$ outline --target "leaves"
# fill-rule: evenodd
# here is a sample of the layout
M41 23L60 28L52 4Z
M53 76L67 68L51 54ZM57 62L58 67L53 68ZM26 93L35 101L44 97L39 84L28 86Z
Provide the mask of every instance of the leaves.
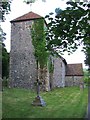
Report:
M23 1L27 4L33 3L37 0L25 0Z
M2 46L2 79L4 77L8 78L9 76L9 55L5 47L6 46Z
M0 42L3 42L6 38L5 39L6 33L4 33L0 25Z
M38 0L25 0L22 2L26 2L24 3L28 4L34 3ZM46 0L42 0L42 2L46 2Z
M0 21L4 21L5 19L5 14L9 14L10 10L11 11L10 7L11 3L12 0L2 0L0 3Z
M35 54L34 52L36 59L37 59L39 63L41 68L43 68L47 63L48 54L46 50L46 42L44 30L44 20L42 19L38 19L40 20L35 20L32 26L32 42L34 46L35 50Z
M86 42L88 45L90 42L89 43L90 39L90 23L88 23L88 20L90 20L90 15L89 17L90 11L90 10L88 10L89 3L85 3L81 2L80 3L74 2L67 2L68 6L69 4L70 6L66 8L66 9L62 11L62 10L57 8L56 10L57 14L55 17L55 19L52 19L52 16L50 14L46 16L46 19L50 20L49 21L48 26L47 24L48 29L47 34L47 40L49 45L48 46L52 49L50 50L59 48L60 52L63 53L61 52L66 51L70 53L71 53L77 49L80 44L84 43L85 46Z

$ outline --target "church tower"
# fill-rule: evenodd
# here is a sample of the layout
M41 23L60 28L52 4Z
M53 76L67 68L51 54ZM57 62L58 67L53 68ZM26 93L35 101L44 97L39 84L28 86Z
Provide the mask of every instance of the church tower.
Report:
M30 29L32 24L34 20L41 19L43 19L44 18L39 15L35 13L31 12L28 13L11 21L11 43L10 60L10 81L9 83L10 87L28 88L33 89L34 87L34 82L36 81L37 77L37 67L35 58L34 53L34 46L32 44L31 33L31 29Z

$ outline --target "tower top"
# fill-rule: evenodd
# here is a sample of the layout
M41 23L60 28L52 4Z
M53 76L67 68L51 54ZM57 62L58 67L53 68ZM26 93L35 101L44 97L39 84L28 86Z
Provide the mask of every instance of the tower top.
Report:
M11 23L14 22L19 22L31 20L43 18L43 17L33 12L29 12L29 13L23 15L15 19L10 21Z

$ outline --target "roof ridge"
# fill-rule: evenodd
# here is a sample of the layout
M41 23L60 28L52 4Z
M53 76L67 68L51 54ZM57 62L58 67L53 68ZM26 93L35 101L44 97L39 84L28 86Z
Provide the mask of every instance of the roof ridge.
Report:
M34 19L43 18L43 17L34 12L31 11L23 15L21 15L21 16L14 19L9 22L18 22L30 20Z
M79 64L83 64L81 63L70 63L67 65Z

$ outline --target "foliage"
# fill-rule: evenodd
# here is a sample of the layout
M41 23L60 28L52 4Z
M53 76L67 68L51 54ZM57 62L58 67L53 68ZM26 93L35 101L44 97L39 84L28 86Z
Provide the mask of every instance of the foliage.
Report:
M6 37L6 33L4 33L0 25L0 43L2 43L5 39L6 41L5 35Z
M27 4L30 4L36 2L38 0L25 0L23 1ZM42 2L46 2L46 0L42 0Z
M6 77L7 79L9 76L9 54L4 46L2 46L2 78Z
M10 10L11 11L10 7L11 3L12 0L1 0L0 5L0 21L4 21L5 19L5 14L9 14Z
M44 30L44 19L37 19L39 20L35 20L32 26L32 31L31 29L32 33L31 36L32 34L32 42L34 46L35 50L35 54L34 52L37 61L39 62L41 68L42 68L47 64L48 54L46 50L46 42Z
M34 3L36 0L24 0L25 3L28 4Z
M90 77L89 79L89 73L87 69L84 69L84 83L88 85L88 83L90 80L89 81Z
M88 87L88 83L89 79L90 78L86 77L84 79L85 86L86 84Z
M49 92L41 92L41 95L45 102L46 102L46 106L45 107L41 107L37 106L37 107L31 105L36 96L36 93L33 91L28 90L24 89L15 88L11 89L7 89L5 88L2 94L3 94L2 101L3 106L2 111L3 118L84 118L87 110L88 98L88 90L86 87L82 93L82 90L81 92L79 87L64 87L66 88L61 88L55 89Z
M0 54L0 59L2 59L2 78L5 77L7 78L9 76L9 53L7 51L5 47L4 40L7 39L5 37L6 36L6 33L3 32L2 28L0 27L0 50L1 50L0 52L3 54ZM2 52L1 51L2 51Z
M61 15L59 14L63 11L59 8L57 8L55 9L56 15Z
M49 58L48 63L49 72L52 73L53 73L54 69L54 65L50 54Z
M86 48L85 52L86 58L85 63L88 67L89 72L90 70L90 46L89 44L87 48L87 44L86 46Z
M48 26L47 24L48 29L47 34L46 32L48 44L47 46L49 50L55 49L56 51L57 49L61 52L59 53L63 53L65 51L69 52L67 53L71 53L73 52L77 49L79 45L84 44L84 45L89 44L90 44L90 30L89 32L90 26L90 22L89 24L90 16L90 9L89 11L90 4L89 2L85 3L86 2L67 2L68 5L69 3L69 7L68 7L64 10L60 11L60 14L57 14L54 19L52 16L52 14L46 15L46 17L49 21Z
M6 77L7 79L9 75L9 54L6 49L5 47L4 40L6 40L5 35L6 37L6 33L4 33L0 25L0 53L2 50L2 54L0 54L0 59L2 59L2 78ZM2 0L0 3L0 22L4 22L5 20L5 14L9 14L10 10L11 11L10 7L11 3L12 0Z
M6 49L5 47L4 40L6 40L5 35L6 37L6 33L4 33L0 25L0 52L3 54L0 54L0 59L2 59L2 78L5 77L7 78L9 75L9 54ZM5 14L9 14L10 10L11 1L13 0L2 0L0 3L0 22L4 22L5 20Z

